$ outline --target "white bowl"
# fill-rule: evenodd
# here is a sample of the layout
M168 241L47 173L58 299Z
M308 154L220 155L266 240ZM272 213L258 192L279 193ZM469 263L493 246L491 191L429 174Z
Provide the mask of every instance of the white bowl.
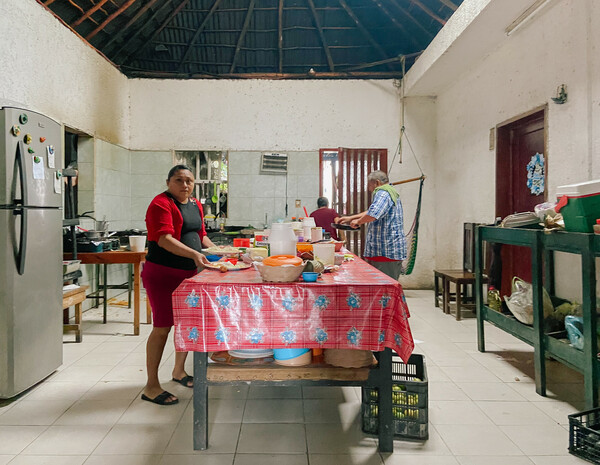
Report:
M259 262L255 262L254 265L259 272L263 281L268 282L290 282L297 281L304 269L305 265L304 263L296 266L292 265L271 266L267 266Z

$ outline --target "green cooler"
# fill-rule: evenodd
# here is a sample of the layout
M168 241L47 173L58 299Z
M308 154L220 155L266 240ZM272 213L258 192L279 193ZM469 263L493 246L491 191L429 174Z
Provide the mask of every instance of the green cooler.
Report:
M557 187L557 194L558 204L555 210L563 215L566 231L575 232L592 233L596 219L600 219L600 180L595 180L582 183L560 186Z

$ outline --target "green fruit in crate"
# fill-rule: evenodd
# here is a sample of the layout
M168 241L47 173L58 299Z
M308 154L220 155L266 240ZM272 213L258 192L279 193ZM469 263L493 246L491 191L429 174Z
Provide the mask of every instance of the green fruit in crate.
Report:
M373 389L373 390L370 391L370 396L371 400L377 401L378 399L378 391Z
M375 417L379 416L378 415L378 405L370 405L370 416Z
M408 405L411 406L417 406L418 404L418 395L416 394L409 394L408 397Z
M406 417L405 412L404 410L398 407L393 407L392 411L394 419L403 419Z
M418 419L419 417L419 411L415 409L406 409L405 411L405 415L407 418L414 419Z

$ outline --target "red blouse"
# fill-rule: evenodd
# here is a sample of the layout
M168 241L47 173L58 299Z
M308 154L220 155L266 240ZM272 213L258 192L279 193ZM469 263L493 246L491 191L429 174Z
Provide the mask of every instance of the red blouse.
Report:
M181 231L183 224L183 218L179 209L172 198L164 192L155 197L150 204L147 210L145 219L148 235L148 241L153 241L157 242L162 235L170 234L177 240L181 240ZM189 201L197 205L199 209L202 222L202 229L198 231L200 238L200 242L207 235L204 226L204 218L202 206L197 199L190 197Z

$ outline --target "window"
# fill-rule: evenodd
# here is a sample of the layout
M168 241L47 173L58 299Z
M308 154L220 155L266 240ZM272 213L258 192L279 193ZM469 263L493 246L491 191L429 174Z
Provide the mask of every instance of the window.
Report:
M175 164L183 164L191 168L196 180L195 197L198 198L203 206L204 213L207 218L221 216L226 218L227 212L228 172L228 153L225 151L175 151Z

